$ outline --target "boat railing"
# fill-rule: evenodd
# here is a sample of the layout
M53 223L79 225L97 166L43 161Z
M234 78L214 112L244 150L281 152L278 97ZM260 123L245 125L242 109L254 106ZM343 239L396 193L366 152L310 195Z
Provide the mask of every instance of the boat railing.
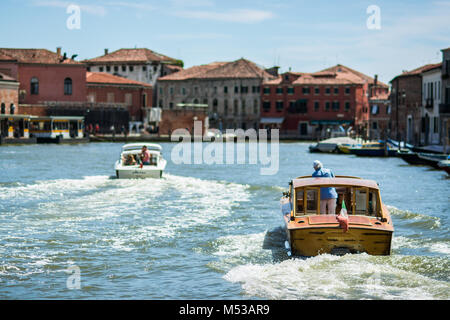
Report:
M361 177L349 176L340 175L336 175L335 178L343 178L358 179L362 179ZM312 178L312 176L310 175L308 176L301 176L294 179L297 179Z

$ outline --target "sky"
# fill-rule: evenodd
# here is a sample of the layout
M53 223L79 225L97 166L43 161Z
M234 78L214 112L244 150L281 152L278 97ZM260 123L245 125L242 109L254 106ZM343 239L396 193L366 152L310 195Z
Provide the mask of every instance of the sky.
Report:
M183 60L185 68L215 61L232 61L243 57L267 68L276 65L280 67L280 71L311 72L319 71L339 63L371 76L377 74L380 80L387 83L404 70L411 70L428 63L436 63L442 60L441 49L450 47L450 1L384 0L357 1L245 0L133 0L129 1L109 0L0 0L0 47L15 48L44 48L54 51L59 47L70 56L78 54L77 60L88 59L103 55L106 47L110 52L122 48L147 48L170 57ZM67 11L71 4L78 6L80 13L78 21L73 11Z

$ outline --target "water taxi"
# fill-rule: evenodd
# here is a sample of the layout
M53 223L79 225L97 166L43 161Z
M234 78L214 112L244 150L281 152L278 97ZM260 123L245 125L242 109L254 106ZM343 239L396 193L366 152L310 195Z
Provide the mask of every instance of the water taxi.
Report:
M393 156L397 156L398 148L389 143L385 143L384 141L379 141L377 142L371 142L365 143L360 147L354 147L349 149L350 153L354 154L358 156L370 156L374 157Z
M162 148L160 145L151 143L131 143L123 146L120 159L116 161L115 166L116 177L120 179L125 178L161 178L167 162L162 156ZM142 149L145 145L150 153L149 164L143 164L141 158Z
M392 220L387 208L382 202L378 185L375 181L362 179L357 177L338 176L334 178L315 178L308 176L294 179L290 182L290 188L281 199L281 207L288 239L286 245L290 254L305 256L314 256L324 253L334 254L357 253L366 253L372 255L389 255L391 250L391 243L394 229ZM338 195L335 214L320 214L320 192L323 187L334 187ZM342 223L341 214L346 208L347 214L346 223Z

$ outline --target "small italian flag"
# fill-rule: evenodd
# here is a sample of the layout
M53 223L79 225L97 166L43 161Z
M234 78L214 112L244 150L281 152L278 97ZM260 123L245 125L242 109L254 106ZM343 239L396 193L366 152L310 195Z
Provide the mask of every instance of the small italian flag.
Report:
M348 231L349 227L348 224L348 216L346 207L345 202L345 200L342 200L342 207L338 216L336 217L338 221L341 228L343 229L344 233Z

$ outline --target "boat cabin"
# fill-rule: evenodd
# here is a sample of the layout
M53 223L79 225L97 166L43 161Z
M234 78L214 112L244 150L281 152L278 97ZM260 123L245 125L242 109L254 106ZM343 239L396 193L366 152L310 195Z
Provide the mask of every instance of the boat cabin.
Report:
M334 187L338 195L336 210L335 214L339 214L342 207L342 203L344 200L348 215L358 215L376 217L383 217L379 187L375 181L361 179L354 177L318 178L313 178L309 176L307 177L301 177L293 180L290 186L291 203L294 204L292 209L294 217L299 217L307 215L320 215L320 196L322 188Z
M121 161L123 166L128 166L140 164L140 155L142 151L142 146L146 146L150 154L149 165L152 166L157 166L159 161L161 157L161 153L162 147L156 144L134 143L130 143L132 144L127 144L122 147Z

